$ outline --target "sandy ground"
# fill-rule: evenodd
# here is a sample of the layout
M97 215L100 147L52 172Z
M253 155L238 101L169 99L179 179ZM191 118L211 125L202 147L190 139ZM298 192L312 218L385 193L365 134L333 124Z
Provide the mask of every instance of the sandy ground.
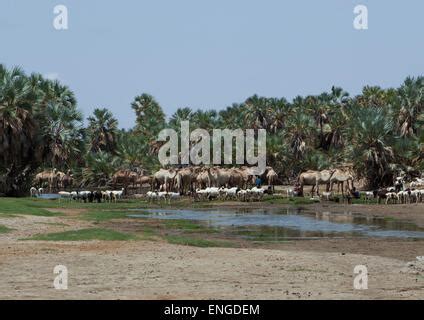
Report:
M51 217L21 216L0 219L0 223L14 229L11 233L0 234L0 299L230 299L424 299L424 263L416 261L415 256L424 255L424 241L357 239L292 241L288 243L266 245L258 248L253 245L247 248L202 248L173 245L160 241L126 241L54 242L18 240L35 234L68 230L88 227L92 223L74 219L73 215L81 213L66 209L64 217ZM68 290L56 290L53 286L53 268L59 264L67 266L69 273ZM354 290L353 285L354 275L353 270L356 265L366 265L368 269L368 290ZM424 217L422 205L403 214L420 225ZM375 207L363 206L360 210L370 215L378 214Z

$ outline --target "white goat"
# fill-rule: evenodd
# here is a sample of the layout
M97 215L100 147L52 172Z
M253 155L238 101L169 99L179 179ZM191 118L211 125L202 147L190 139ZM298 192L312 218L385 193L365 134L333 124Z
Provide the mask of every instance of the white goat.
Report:
M62 191L61 190L58 194L60 195L59 200L60 203L61 199L67 199L69 202L72 198L72 196L70 192Z
M374 193L371 191L366 191L365 194L365 199L366 203L367 203L373 199L374 197Z
M237 197L238 197L240 201L244 201L248 200L248 194L247 190L239 190L237 193Z
M221 188L220 191L224 196L224 199L236 199L237 197L237 193L239 189L238 187L235 187L231 188Z
M38 194L38 192L36 188L35 187L31 187L30 190L30 197L36 197Z
M386 204L388 204L390 200L394 204L396 204L399 200L398 194L394 192L388 192L386 195Z
M333 192L323 192L322 194L322 198L325 198L328 202L333 195Z
M117 191L116 190L111 192L112 197L115 202L118 200L116 199L122 199L124 192L125 189L123 187L121 190Z
M264 196L264 192L265 190L261 188L255 187L251 188L253 189L247 190L247 191L249 195L251 195L254 200L262 200L263 196Z
M181 198L181 197L180 193L173 192L169 192L168 195L167 194L169 205L171 202L171 200L176 200Z
M158 193L153 191L148 191L146 195L149 202L153 202L158 199Z
M293 189L287 189L287 197L289 198L293 198L295 195L295 193Z
M161 200L163 199L166 202L168 194L169 193L165 191L162 191L157 193L158 195L158 199Z

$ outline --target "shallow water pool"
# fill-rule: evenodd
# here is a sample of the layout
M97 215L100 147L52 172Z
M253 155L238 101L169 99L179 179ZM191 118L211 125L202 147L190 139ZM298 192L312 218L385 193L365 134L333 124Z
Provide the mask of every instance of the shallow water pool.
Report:
M129 216L133 218L152 219L188 220L206 225L212 228L224 228L243 237L259 240L306 239L322 238L371 237L411 238L424 239L424 230L409 222L381 217L369 217L359 214L348 212L316 212L298 209L250 209L235 210L227 209L223 210L215 209L204 210L200 209L135 209ZM137 211L142 211L142 214L137 214Z

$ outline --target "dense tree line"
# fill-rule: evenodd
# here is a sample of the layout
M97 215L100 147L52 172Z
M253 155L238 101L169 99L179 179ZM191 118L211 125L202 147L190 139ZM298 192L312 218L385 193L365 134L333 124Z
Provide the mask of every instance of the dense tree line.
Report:
M120 168L156 170L159 166L156 155L161 144L155 140L161 128L170 127L179 130L181 121L189 119L191 128L202 128L210 131L214 128L250 128L267 130L267 164L273 166L282 178L293 178L305 169L321 169L343 165L353 166L358 179L364 179L370 187L391 184L394 176L402 171L412 176L421 174L424 168L424 77L407 78L399 88L382 89L376 86L366 86L360 95L351 96L341 88L333 87L329 92L303 97L299 96L290 101L283 98L268 98L255 95L240 103L236 103L223 110L193 110L187 107L178 109L168 120L160 105L151 95L143 94L135 97L131 106L135 113L135 126L129 130L119 129L118 122L111 112L103 108L96 109L87 119L88 125L84 127L82 114L78 109L74 93L60 82L48 80L37 74L26 75L20 68L8 69L0 64L0 192L9 195L21 195L27 191L35 173L46 168L71 169L82 185L106 185L114 171Z

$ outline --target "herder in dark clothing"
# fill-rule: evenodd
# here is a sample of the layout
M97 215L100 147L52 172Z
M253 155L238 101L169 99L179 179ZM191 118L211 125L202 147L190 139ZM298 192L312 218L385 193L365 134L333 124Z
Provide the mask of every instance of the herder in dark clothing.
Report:
M260 177L257 177L255 181L255 183L256 187L260 188L262 185L262 181Z

